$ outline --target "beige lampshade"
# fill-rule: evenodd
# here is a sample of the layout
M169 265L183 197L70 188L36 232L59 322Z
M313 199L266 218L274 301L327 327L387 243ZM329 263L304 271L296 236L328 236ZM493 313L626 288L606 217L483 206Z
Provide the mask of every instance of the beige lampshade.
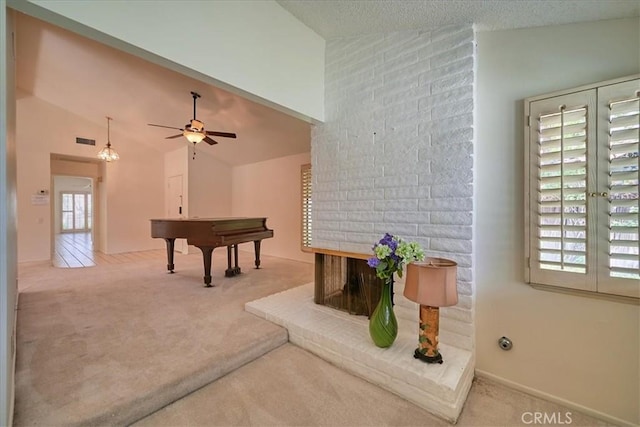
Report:
M409 299L422 305L434 307L438 307L451 306L457 304L458 300L457 289L457 263L451 260L440 258L428 258L422 262L414 262L407 265L407 269L404 292L404 296Z

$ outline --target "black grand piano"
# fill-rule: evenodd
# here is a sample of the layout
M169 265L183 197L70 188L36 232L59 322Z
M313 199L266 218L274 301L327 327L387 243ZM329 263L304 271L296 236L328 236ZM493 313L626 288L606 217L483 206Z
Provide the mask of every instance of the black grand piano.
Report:
M227 246L228 267L224 274L228 277L241 273L238 263L238 244L253 241L255 252L255 265L258 269L260 265L260 247L262 239L273 237L273 230L266 228L266 218L198 218L196 219L151 219L151 238L163 238L166 242L168 263L167 268L170 273L174 273L174 246L176 238L186 238L188 244L198 247L202 251L204 264L204 282L206 287L211 287L211 276L212 252L216 247ZM235 261L233 268L231 262L231 255L233 249Z

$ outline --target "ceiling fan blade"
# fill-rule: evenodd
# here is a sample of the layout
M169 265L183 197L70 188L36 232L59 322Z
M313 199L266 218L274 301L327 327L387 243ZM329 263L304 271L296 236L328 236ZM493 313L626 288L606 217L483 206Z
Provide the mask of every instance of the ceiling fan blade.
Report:
M236 134L235 133L231 133L214 131L206 131L205 133L208 135L231 138L236 138Z
M214 140L207 136L202 140L205 142L209 144L210 145L214 145L218 143L218 142Z
M179 134L177 135L169 136L164 139L173 139L178 138L183 136L183 134Z
M173 129L182 130L184 130L180 128L167 126L154 124L147 124L150 126L166 128Z

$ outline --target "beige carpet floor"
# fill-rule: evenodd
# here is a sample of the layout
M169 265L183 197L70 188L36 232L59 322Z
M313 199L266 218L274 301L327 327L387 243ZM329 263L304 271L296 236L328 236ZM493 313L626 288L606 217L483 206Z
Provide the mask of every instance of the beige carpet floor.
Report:
M402 399L374 385L352 375L291 344L286 344L179 401L136 423L133 427L219 426L450 426L451 424ZM531 421L534 412L562 415L565 426L570 416L571 426L606 426L607 424L568 409L482 379L476 379L457 425L482 427L515 426L527 426L523 421Z
M448 424L425 411L286 342L286 330L243 311L243 303L311 281L314 268L309 264L263 256L261 270L252 269L253 253L239 252L243 274L234 278L223 278L227 255L221 250L214 255L214 288L203 288L201 255L176 255L176 275L167 274L162 251L146 259L81 269L57 269L41 263L20 265L17 352L15 426L117 426L135 423L140 426L277 425L336 425L439 426ZM573 426L607 425L597 420L483 380L475 382L458 424L473 426L524 425L521 416L526 411L571 412Z
M19 267L19 305L17 331L17 347L15 425L126 425L168 404L281 345L287 341L287 330L243 311L245 302L311 281L313 265L264 256L261 270L253 270L253 253L241 252L240 263L244 273L234 278L225 278L226 252L220 249L214 257L214 288L203 288L201 255L177 255L176 274L167 274L165 258L77 269L59 269L40 264Z

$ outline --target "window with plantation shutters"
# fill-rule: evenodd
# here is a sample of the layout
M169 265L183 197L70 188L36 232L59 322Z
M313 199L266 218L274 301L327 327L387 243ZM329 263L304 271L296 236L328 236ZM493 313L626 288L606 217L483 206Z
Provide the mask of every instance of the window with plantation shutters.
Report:
M312 201L311 197L312 193L312 184L311 165L308 164L301 167L301 186L302 202L302 228L301 245L303 250L308 250L311 248L312 236L312 221L311 217L312 209Z
M525 103L526 123L525 141L527 145L525 184L526 266L526 280L535 285L552 286L636 298L640 297L640 273L638 223L638 192L640 118L639 107L640 79L629 78L555 94L528 99Z
M600 208L599 217L604 218L600 228L602 244L605 248L598 280L598 291L616 294L628 294L628 290L635 289L635 296L639 297L638 288L640 281L639 220L639 187L640 159L639 155L640 123L640 80L633 80L613 85L604 86L598 89L598 101L599 117L605 122L598 130L599 149L602 153L603 161L598 164L598 179L601 183L599 191L605 193L605 197L599 197Z
M567 107L561 105L558 112L539 115L538 124L538 143L539 173L537 178L538 222L540 244L538 250L541 267L546 269L586 273L587 214L586 210L587 178L587 106Z

